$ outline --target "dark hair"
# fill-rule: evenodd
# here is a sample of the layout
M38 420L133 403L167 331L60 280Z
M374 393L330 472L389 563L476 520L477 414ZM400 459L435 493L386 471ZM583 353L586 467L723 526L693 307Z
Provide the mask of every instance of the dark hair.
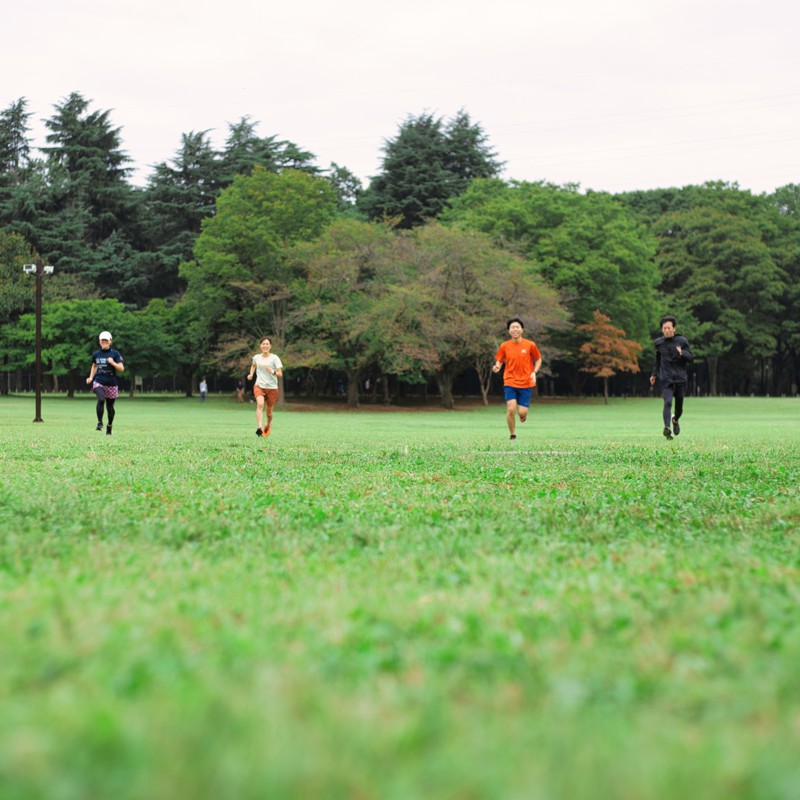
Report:
M516 322L517 323L524 329L524 324L523 322L520 318L516 317L515 318L509 319L506 324L508 330L512 324Z
M271 345L271 338L268 336L264 336L259 340L259 344L263 343L263 341L268 341Z
M674 316L670 315L665 315L660 319L659 323L659 327L661 327L667 322L671 322L673 325L673 327L677 326L677 320Z

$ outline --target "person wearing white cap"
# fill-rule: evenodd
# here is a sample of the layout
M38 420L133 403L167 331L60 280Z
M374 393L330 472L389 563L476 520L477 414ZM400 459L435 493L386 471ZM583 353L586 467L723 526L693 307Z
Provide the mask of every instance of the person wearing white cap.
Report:
M102 331L99 336L100 349L94 352L92 356L93 361L89 377L85 380L87 384L91 384L92 390L97 396L96 414L98 420L96 430L101 431L103 427L103 420L104 406L107 413L108 423L106 427L106 434L111 435L115 412L114 404L118 396L118 387L117 374L124 371L123 358L117 350L111 348L112 336L109 331Z

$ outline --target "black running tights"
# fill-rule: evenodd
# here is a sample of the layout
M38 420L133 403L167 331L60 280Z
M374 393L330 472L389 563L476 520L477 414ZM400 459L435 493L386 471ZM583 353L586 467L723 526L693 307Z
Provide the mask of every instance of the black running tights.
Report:
M107 411L108 425L112 426L115 414L115 399L105 399L103 389L98 387L95 391L97 399L96 411L98 423L102 424L103 420L104 406Z
M664 403L663 412L664 428L670 427L672 416L679 420L682 415L686 387L682 384L676 384L663 387L662 392ZM674 414L673 415L672 408L673 396L675 404Z

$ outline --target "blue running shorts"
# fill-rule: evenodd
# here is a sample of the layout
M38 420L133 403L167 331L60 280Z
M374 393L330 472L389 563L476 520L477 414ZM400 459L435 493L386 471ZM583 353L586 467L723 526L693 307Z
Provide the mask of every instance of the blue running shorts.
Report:
M516 400L518 406L529 407L532 393L532 388L519 388L505 385L504 388L505 401Z

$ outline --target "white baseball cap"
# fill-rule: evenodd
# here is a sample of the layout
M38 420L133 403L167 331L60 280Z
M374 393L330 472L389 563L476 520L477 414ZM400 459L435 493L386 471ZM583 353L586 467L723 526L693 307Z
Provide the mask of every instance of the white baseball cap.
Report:
M103 331L99 334L98 339L101 340L106 339L110 341L112 340L112 336L110 332L106 331Z

